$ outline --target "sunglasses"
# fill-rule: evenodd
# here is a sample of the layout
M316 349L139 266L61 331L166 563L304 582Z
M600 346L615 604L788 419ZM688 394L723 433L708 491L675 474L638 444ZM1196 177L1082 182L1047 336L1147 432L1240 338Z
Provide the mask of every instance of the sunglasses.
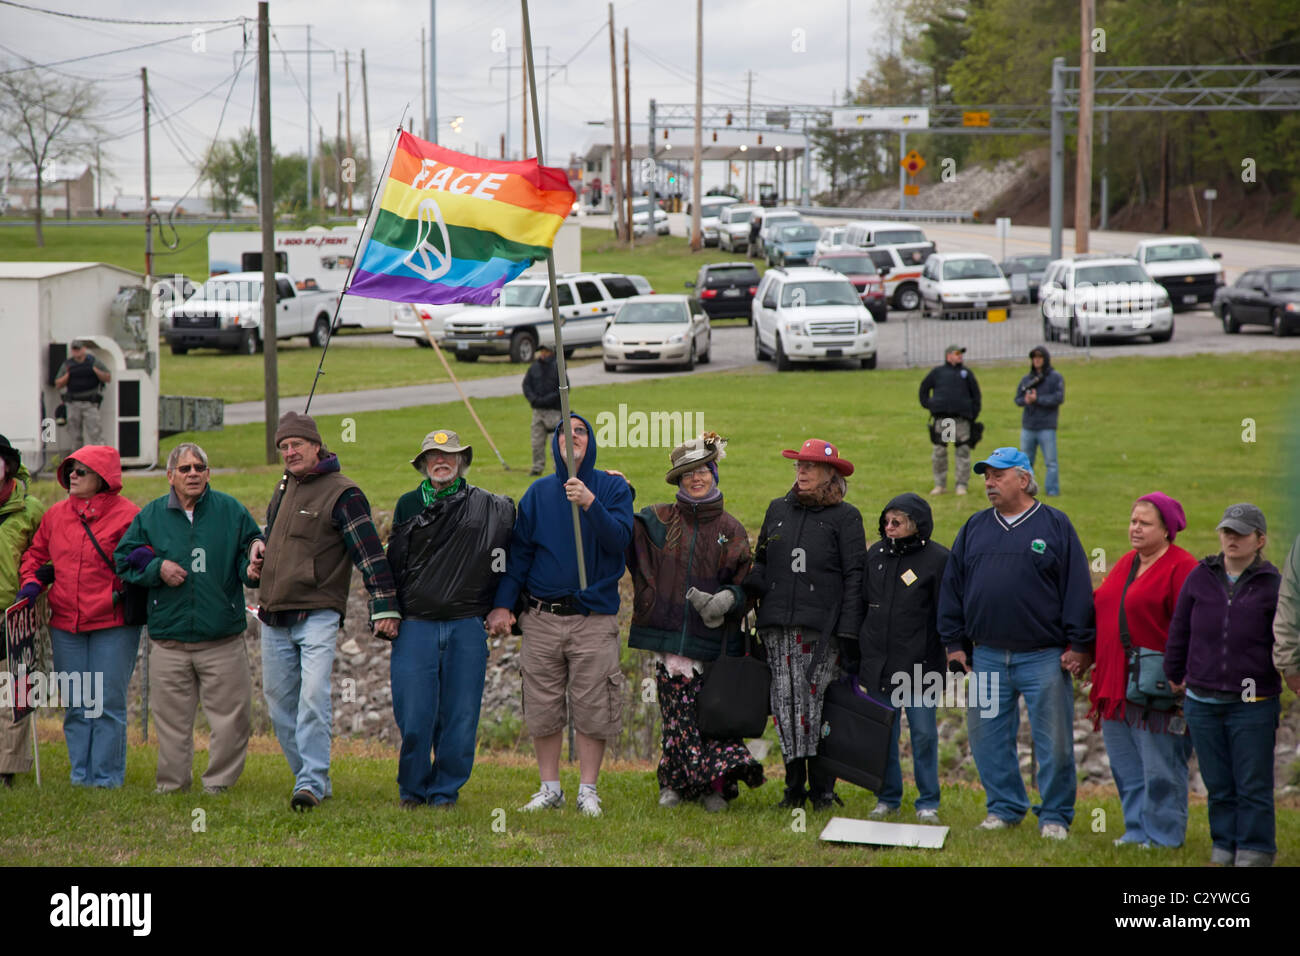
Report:
M887 518L884 523L886 527L903 527L906 523L906 519L892 518Z
M70 474L79 477L85 477L94 473L86 468L81 466L77 466L70 469Z
M188 474L192 472L203 472L207 470L207 466L199 464L185 464L181 465L178 465L175 470L182 474Z
M583 427L575 427L571 429L574 436L579 436L586 437L588 433L587 429Z

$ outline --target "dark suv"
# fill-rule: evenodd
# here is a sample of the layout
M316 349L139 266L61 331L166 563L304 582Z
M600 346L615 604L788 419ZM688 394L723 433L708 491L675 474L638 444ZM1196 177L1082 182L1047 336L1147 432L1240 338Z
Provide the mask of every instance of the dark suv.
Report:
M746 262L734 262L705 264L700 269L695 282L686 282L686 287L693 290L692 297L711 319L739 317L752 321L752 301L759 282L759 275L756 267Z

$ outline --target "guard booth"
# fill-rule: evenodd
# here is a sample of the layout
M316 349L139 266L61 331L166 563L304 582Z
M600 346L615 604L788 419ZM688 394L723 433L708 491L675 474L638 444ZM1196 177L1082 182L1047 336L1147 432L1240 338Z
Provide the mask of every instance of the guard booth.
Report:
M55 413L62 400L53 382L74 338L86 341L89 349L113 374L105 386L101 408L103 442L117 448L125 467L152 467L158 459L159 406L158 323L141 275L109 264L79 262L0 262L0 324L5 348L0 353L0 376L5 400L0 405L0 430L21 453L30 471L37 472L71 450L68 431L55 423Z

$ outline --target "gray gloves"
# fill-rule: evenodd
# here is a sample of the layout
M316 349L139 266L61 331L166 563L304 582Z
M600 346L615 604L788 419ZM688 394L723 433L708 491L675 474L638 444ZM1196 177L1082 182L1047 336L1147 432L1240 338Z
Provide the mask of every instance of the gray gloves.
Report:
M692 586L686 593L685 597L698 612L706 626L710 628L716 628L722 625L725 615L735 606L736 600L735 593L730 589L725 589L715 593L704 592Z

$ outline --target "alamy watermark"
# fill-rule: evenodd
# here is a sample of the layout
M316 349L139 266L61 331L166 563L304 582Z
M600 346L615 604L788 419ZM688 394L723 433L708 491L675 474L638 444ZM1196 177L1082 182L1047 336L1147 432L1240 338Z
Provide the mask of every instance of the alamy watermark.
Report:
M890 705L897 709L907 707L942 707L978 709L980 717L987 719L997 717L1000 681L998 672L984 672L972 671L967 674L923 670L922 664L916 662L911 672L901 671L894 673L890 680L892 687Z
M629 410L626 403L620 403L617 412L603 411L595 416L595 438L599 447L612 447L639 448L643 447L672 449L705 432L703 412L679 411L653 411Z
M102 715L104 695L104 672L33 672L29 675L25 667L20 664L13 675L7 670L0 671L0 708L66 707L83 708L87 718L94 719Z

